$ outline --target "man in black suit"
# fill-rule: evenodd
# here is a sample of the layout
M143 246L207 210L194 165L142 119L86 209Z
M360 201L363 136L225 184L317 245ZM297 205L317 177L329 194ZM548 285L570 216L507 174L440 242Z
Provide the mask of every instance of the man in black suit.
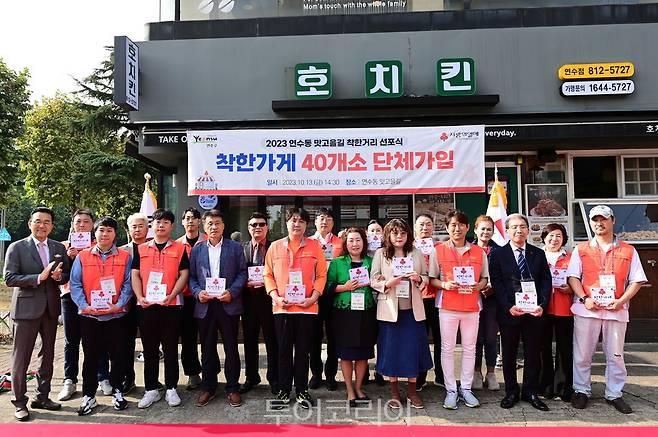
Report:
M552 279L544 251L526 243L529 231L527 218L521 214L512 214L507 219L505 224L510 240L507 244L492 253L489 267L492 287L495 291L498 307L498 322L500 326L503 358L503 366L506 394L500 404L502 408L512 408L519 400L519 386L517 381L516 360L520 338L523 340L524 360L522 399L528 402L536 409L545 411L549 409L537 396L540 368L540 343L542 326L541 317L549 302L552 285ZM537 306L533 309L521 309L517 301L517 293L520 298L532 298L535 292Z
M261 382L259 374L259 334L262 329L267 355L267 377L272 394L278 393L278 347L274 330L274 317L272 311L272 299L266 292L262 278L265 255L270 244L267 238L268 228L266 215L255 211L248 220L248 230L252 238L244 244L244 252L250 274L246 286L243 291L244 313L241 317L244 336L245 366L246 379L240 388L240 393L246 393ZM252 267L260 267L259 272Z
M69 277L69 265L65 247L61 243L47 238L54 227L54 213L50 208L38 207L32 211L28 224L31 235L10 245L7 251L4 268L4 276L7 286L14 287L11 303L10 315L13 322L14 342L12 352L12 402L15 407L15 418L20 421L27 421L30 417L27 405L26 374L38 334L43 342L39 354L39 364L36 395L31 402L31 408L51 410L59 410L62 405L49 399L53 369L54 349L60 305L59 286L67 282Z

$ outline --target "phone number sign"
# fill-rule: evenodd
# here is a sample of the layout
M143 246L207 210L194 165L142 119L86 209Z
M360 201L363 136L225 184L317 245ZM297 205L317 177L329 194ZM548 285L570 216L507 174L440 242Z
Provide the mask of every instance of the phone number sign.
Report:
M558 76L560 80L583 79L592 79L621 78L632 77L634 74L634 64L630 62L614 62L612 63L599 63L577 64L570 64L562 65L558 71Z

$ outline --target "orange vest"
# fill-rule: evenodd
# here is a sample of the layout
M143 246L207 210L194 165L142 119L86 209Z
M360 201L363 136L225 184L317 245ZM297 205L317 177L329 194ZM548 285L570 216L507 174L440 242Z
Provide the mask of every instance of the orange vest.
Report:
M183 244L177 241L170 240L168 244L161 252L156 248L154 240L138 245L138 250L140 258L140 275L142 282L142 293L146 297L147 284L151 271L163 271L162 283L167 285L167 295L170 295L179 276L179 267L185 248ZM169 303L170 306L181 305L182 301L180 293L175 300Z
M190 258L191 254L192 246L188 242L185 234L179 238L175 241L182 243L187 253L188 259ZM189 288L187 283L183 289L182 295L187 296L193 296L193 295ZM207 237L205 234L199 233L199 236L197 242L198 243L207 241Z
M117 249L117 254L110 253L107 257L104 263L99 253L90 248L82 250L78 255L82 268L82 284L84 293L88 304L91 304L91 290L101 290L101 278L111 275L114 279L116 292L112 299L112 303L116 304L120 295L125 275L125 271L130 255L124 250Z
M343 249L343 239L333 234L328 244L332 244L332 260L342 255ZM307 238L317 240L321 247L324 247L317 235L317 234ZM324 248L323 251L324 253Z
M464 266L472 266L474 270L474 274L477 283L479 280L482 267L483 249L471 243L469 248L461 257L458 252L449 246L449 242L436 244L435 248L439 265L446 281L453 281L453 267ZM480 311L479 304L479 292L474 292L467 294L461 294L456 290L443 290L441 301L441 308L455 311L472 312L476 312Z
M423 299L428 298L435 298L437 294L438 289L429 283L428 283L425 288L421 291L421 295ZM424 258L429 272L429 266L430 256L428 255L424 255Z
M607 252L603 258L602 251L597 245L592 247L589 242L580 243L578 246L578 252L581 259L582 267L582 282L586 295L591 297L591 288L595 288L599 287L599 274L614 274L616 283L615 298L620 298L625 291L626 282L634 252L634 247L624 242L618 241L613 244L612 249Z
M557 316L572 316L571 308L573 301L573 295L564 293L558 290L553 289L551 297L549 301L547 312ZM567 252L564 256L560 255L557 260L555 265L553 266L549 264L549 268L552 270L553 268L566 269L568 266L572 254Z

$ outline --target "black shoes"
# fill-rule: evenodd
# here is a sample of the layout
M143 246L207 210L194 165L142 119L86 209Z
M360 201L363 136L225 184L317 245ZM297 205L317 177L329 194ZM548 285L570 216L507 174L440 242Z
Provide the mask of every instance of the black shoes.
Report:
M576 392L572 397L571 403L574 408L579 409L585 409L587 406L588 402L588 398L586 394L582 393Z
M519 402L519 396L515 394L508 394L501 400L500 404L501 408L508 409L512 408L515 404Z
M521 399L529 403L534 408L541 411L549 411L549 407L535 394L527 396L525 396Z
M610 400L606 399L606 403L610 404L611 405L621 413L624 414L629 414L633 412L631 407L621 398L621 397Z
M56 411L61 409L61 404L53 401L48 398L44 400L35 399L30 402L30 407L34 409L43 409L51 411Z
M384 378L381 374L377 373L375 373L374 380L375 380L375 384L379 386L385 386L386 384L386 382Z
M240 385L239 390L238 390L241 395L250 391L261 382L253 382L249 380L247 380L242 384Z
M309 409L316 406L315 401L314 399L313 399L308 391L303 391L301 392L296 394L296 402L301 408L305 409Z
M310 379L308 386L309 389L313 389L314 390L319 388L322 384L322 378L317 376L313 375Z
M332 378L333 379L327 379L326 382L326 387L328 391L333 391L337 390L337 384L336 380Z

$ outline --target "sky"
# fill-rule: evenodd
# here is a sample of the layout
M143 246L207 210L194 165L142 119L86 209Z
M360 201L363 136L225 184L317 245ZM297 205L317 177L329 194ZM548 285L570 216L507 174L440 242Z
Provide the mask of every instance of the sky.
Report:
M71 76L84 79L99 65L107 53L104 47L113 45L113 36L126 35L134 41L145 40L145 23L158 21L160 0L0 0L0 56L9 67L15 70L29 69L30 77L31 102L55 95L57 90L69 92L77 88Z

